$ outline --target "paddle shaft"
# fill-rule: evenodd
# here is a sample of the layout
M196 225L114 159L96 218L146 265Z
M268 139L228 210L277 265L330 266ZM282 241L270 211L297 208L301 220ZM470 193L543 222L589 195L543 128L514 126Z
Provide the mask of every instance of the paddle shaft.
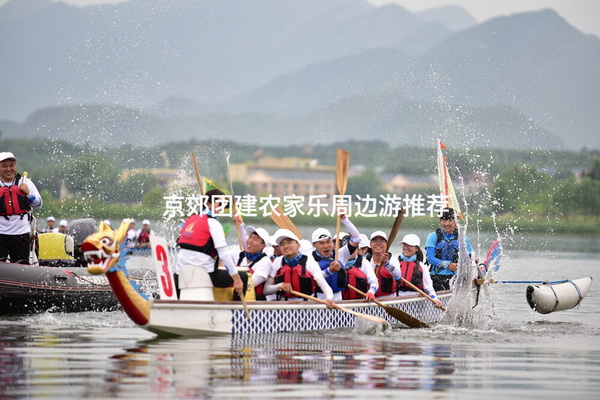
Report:
M356 316L363 318L375 323L387 323L387 321L383 319L378 317L360 313L353 311L334 303L333 307ZM327 301L299 292L291 290L291 293L298 297L300 297L320 303L327 305Z
M398 214L394 221L392 228L391 228L386 247L386 253L388 253L395 238L402 224L405 215L405 211L402 207L398 212ZM380 263L376 268L377 271L384 266Z
M237 209L235 201L235 197L233 189L233 186L230 174L229 161L229 153L226 158L227 166L227 178L229 183L232 200L231 204L232 208L233 216L237 215ZM236 228L239 246L240 250L244 250L246 248L242 242L242 237L239 223L236 221L234 221Z
M302 235L298 229L288 216L287 217L279 204L273 210L270 216L274 223L280 228L289 230L296 234L299 239L302 239Z
M421 321L407 313L397 308L391 307L384 304L375 299L370 301L372 301L379 306L383 308L388 314L404 324L410 327L414 327L418 328L423 327L429 327L427 324ZM364 297L366 297L366 294L357 288L351 285L348 285L348 289L349 288Z
M196 178L199 191L202 196L204 195L202 182L201 180L201 176L199 170L195 153L191 153L191 158Z
M401 278L401 279L404 283L408 285L422 296L426 298L434 304L437 304L437 302L427 294L409 281L402 277ZM446 308L443 305L439 308L443 311L446 311Z
M556 284L569 282L569 280L547 281L524 280L522 281L497 281L493 279L489 279L486 283L495 284ZM480 285L486 282L485 280L479 279L477 281L476 279L476 284Z
M349 153L340 148L337 149L336 172L336 184L339 196L344 196L347 186L348 175L349 161ZM335 242L335 261L338 261L339 257L339 245L340 243L339 236L341 229L341 219L339 213L337 213L336 231Z

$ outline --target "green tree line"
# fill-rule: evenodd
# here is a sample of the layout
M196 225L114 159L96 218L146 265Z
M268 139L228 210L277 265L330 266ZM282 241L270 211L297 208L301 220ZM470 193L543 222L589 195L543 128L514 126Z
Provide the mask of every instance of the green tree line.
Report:
M119 218L126 215L159 219L164 211L163 196L168 195L153 175L145 172L124 175L125 170L169 167L186 170L191 177L190 152L197 152L202 173L227 186L225 155L230 154L232 163L246 162L260 156L284 157L288 156L313 158L325 165L335 165L336 147L342 147L351 153L351 166L360 165L365 167L362 173L349 178L347 194L376 196L385 192L379 173L421 175L436 173L435 147L394 147L380 141L336 143L313 148L296 145L285 147L251 145L224 141L186 141L151 147L125 145L111 148L94 148L88 143L78 144L52 139L0 139L3 151L12 151L19 159L18 166L20 171L27 170L44 196L47 212L66 216L84 214L99 218ZM478 205L475 211L485 216L511 216L515 218L541 218L552 216L567 221L592 219L597 222L600 214L600 152L583 149L579 151L547 151L487 149L450 149L446 151L450 172L458 185L457 176L468 178L475 174L485 174L491 182L476 191L468 192L464 201ZM245 194L249 189L242 182L235 182L235 194ZM70 199L61 203L57 200L62 187L71 194Z

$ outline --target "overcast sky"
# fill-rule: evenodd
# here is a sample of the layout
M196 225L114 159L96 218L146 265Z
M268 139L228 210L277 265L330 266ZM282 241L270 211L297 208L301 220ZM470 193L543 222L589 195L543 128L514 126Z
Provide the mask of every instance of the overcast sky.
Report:
M479 22L498 16L548 8L553 8L570 23L586 34L593 33L600 37L600 0L367 0L375 4L396 3L412 11L416 11L453 4L462 6ZM79 6L122 2L128 0L56 0ZM0 5L5 3L9 0L0 0Z

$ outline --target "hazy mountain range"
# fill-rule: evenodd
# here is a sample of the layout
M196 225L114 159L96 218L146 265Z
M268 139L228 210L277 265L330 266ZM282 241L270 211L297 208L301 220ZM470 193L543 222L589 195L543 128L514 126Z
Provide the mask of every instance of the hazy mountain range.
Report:
M278 144L378 138L397 145L404 143L431 145L437 136L455 146L600 148L600 38L577 31L552 10L497 18L478 25L462 8L448 7L415 14L395 5L376 7L364 0L134 0L116 5L78 8L46 0L12 0L0 8L0 129L5 137L51 136L70 140L109 143L153 144L190 138L225 138L239 141Z

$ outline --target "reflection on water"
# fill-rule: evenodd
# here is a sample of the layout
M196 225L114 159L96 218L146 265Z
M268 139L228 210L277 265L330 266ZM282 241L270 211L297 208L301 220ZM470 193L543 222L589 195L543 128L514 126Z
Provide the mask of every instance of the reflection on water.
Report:
M495 317L489 325L473 327L440 324L426 329L395 329L384 336L358 334L350 329L331 332L296 333L188 338L158 340L151 334L133 326L122 312L0 316L0 398L152 398L163 399L186 398L304 398L308 399L323 398L397 398L403 393L411 398L469 398L504 399L508 398L595 399L600 388L600 344L597 339L600 334L600 296L594 282L589 294L578 308L545 315L537 314L530 309L525 300L525 285L496 285L489 288L494 304ZM595 274L598 269L597 257L579 258L555 255L551 258L525 252L513 252L510 262L502 266L498 274L499 279L543 279L576 278Z
M463 328L439 327L423 330L395 330L386 337L356 335L349 331L296 334L264 334L172 339L135 339L142 331L131 328L111 328L99 327L83 330L12 324L0 327L0 363L2 387L1 398L43 396L66 398L305 398L336 396L347 398L397 398L399 391L412 392L412 396L425 393L460 393L462 397L473 397L493 389L487 396L493 398L514 398L523 395L548 398L587 398L600 388L600 352L597 345L594 349L527 346L520 344L501 345L485 338L495 334L494 330L480 332L479 338L470 331L471 343L456 343L446 339L453 335L464 336ZM432 341L435 336L446 337L445 341Z

